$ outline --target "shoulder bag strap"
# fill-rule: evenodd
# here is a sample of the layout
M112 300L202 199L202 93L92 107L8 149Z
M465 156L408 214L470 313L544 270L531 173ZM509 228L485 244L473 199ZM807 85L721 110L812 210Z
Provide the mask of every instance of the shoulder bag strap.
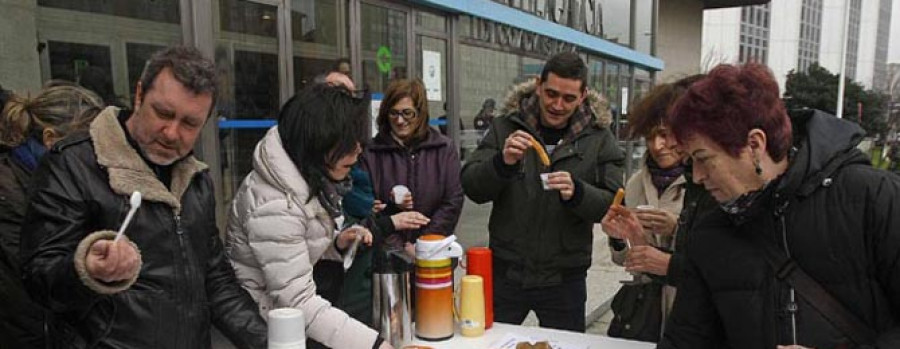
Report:
M877 335L875 331L868 326L829 293L815 280L806 273L780 249L773 244L767 241L760 234L753 234L758 236L752 238L763 250L768 263L775 272L777 278L790 284L799 294L803 298L834 326L845 334L857 345L861 345L874 343Z

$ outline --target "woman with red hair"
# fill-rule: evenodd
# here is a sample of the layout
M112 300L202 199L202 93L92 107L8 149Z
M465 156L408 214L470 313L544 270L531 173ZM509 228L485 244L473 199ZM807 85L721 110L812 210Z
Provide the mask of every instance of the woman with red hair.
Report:
M693 182L704 186L722 207L704 216L691 232L686 263L673 310L659 348L804 348L833 348L856 347L900 348L900 177L872 168L866 156L855 148L865 134L859 126L817 111L803 111L790 120L781 101L776 82L768 69L755 63L741 66L721 65L693 85L673 107L667 123L692 163ZM614 211L625 217L633 214L618 207Z

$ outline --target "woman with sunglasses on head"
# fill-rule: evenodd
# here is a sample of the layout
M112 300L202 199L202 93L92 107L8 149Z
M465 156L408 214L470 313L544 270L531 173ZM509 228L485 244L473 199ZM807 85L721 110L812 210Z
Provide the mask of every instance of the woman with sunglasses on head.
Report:
M610 236L609 243L612 261L634 273L634 281L625 283L613 298L611 308L615 314L608 331L608 336L655 342L659 340L662 330L675 298L675 288L680 274L682 254L675 254L676 250L683 253L681 244L685 239L696 211L706 209L711 201L703 189L689 183L685 172L690 170L682 163L683 155L665 123L666 114L671 106L691 85L704 76L693 75L674 82L658 85L637 103L628 115L629 133L632 138L644 137L647 148L642 166L628 181L625 188L625 205L635 213L632 225L641 227L641 231L629 237L620 227L621 223L612 221L616 214L613 210L608 211L602 222L604 232Z
M363 167L370 175L373 182L377 209L383 209L382 214L389 215L399 211L417 211L430 218L429 222L419 229L402 231L398 238L388 238L388 243L402 246L406 243L413 243L423 233L447 235L453 234L460 215L464 199L460 179L460 163L458 154L451 140L429 126L429 119L425 88L419 79L400 79L392 82L387 89L376 120L378 132L362 158ZM399 202L393 198L392 188L399 185L406 186L410 190Z

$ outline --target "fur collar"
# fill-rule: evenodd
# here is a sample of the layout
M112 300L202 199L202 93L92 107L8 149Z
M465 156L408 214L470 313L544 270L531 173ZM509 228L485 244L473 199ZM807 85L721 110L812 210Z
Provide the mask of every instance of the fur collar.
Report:
M176 162L172 170L171 192L158 179L134 148L129 145L124 132L117 118L120 109L116 107L106 107L90 125L90 132L98 164L106 168L109 176L109 183L112 190L118 194L128 196L135 191L140 191L143 199L167 204L173 208L176 213L180 213L181 209L180 199L189 186L194 175L209 167L198 160L192 154Z
M612 122L612 114L611 114L608 101L596 91L588 87L586 97L582 106L584 112L588 107L595 118L595 124L601 128L607 128ZM536 79L529 79L528 81L515 85L508 94L500 111L500 115L506 115L510 113L519 111L520 107L520 103L524 98L533 94L536 88Z

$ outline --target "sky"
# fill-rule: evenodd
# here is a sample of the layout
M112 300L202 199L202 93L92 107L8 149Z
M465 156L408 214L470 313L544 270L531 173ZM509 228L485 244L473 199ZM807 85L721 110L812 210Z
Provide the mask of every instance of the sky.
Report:
M891 31L890 29L891 34L889 46L888 59L888 63L900 63L900 0L894 0L892 6Z

